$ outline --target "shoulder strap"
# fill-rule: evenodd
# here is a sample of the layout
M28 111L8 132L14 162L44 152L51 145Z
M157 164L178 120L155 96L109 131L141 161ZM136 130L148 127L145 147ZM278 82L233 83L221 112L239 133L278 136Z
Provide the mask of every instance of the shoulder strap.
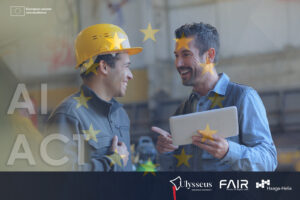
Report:
M226 97L227 96L232 92L234 87L234 86L237 84L233 82L229 82L226 93ZM239 139L239 143L242 144L243 144L243 140L242 135L239 130L239 136L238 134Z
M187 108L188 102L187 104L188 100L184 100L186 101L182 102L180 106L179 106L174 114L174 116L179 115L186 114L187 112Z

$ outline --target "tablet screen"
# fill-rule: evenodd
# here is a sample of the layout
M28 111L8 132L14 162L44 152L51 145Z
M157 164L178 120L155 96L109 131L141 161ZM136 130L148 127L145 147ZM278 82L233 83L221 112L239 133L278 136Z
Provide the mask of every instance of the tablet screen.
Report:
M239 130L238 129L238 123L237 108L234 106L229 107L200 112L193 113L182 115L174 116L169 119L170 124L170 128L172 135L174 145L181 145L192 144L192 136L197 134L198 129L202 134L209 136L213 135L217 135L225 138L238 135Z

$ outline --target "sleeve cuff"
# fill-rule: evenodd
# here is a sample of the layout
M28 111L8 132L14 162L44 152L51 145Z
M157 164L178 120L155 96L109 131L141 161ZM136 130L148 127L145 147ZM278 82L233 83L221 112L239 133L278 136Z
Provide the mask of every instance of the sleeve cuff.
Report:
M236 143L232 141L227 140L229 147L229 149L227 153L220 161L220 163L225 164L231 164L235 162L240 159L241 155L240 155L242 148L241 150L241 145Z

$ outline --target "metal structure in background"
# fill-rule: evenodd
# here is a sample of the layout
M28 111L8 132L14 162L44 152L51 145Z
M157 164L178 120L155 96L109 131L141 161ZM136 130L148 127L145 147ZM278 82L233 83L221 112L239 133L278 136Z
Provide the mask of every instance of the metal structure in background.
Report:
M266 108L272 135L278 151L278 155L279 165L278 170L295 170L300 171L300 89L290 89L288 90L261 92L259 93L263 101ZM151 126L157 126L167 130L169 130L169 117L172 115L183 100L182 99L170 100L163 99L156 103L156 108L150 111L148 108L148 103L129 104L125 104L124 107L128 113L131 123L131 142L136 144L141 136L150 136L156 143L157 134L151 131Z

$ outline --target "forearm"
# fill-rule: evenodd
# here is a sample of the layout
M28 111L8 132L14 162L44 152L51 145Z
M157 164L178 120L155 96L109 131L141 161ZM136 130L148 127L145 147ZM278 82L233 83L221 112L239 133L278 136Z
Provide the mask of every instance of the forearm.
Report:
M221 162L225 164L231 165L233 170L242 171L273 171L276 169L277 163L277 155L275 147L273 144L263 143L257 144L256 146L250 147L236 143L232 141L228 141L229 145L229 149L228 152L222 160L221 158Z

